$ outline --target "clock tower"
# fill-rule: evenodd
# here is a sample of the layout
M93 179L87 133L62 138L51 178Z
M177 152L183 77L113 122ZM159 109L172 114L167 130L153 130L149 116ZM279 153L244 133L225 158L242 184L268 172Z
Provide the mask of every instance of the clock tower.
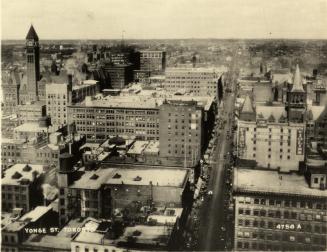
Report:
M27 73L26 71L27 77L27 85L26 89L27 100L30 101L37 101L38 99L38 82L40 79L40 73L39 50L39 39L37 34L32 24L31 26L26 37L26 53Z

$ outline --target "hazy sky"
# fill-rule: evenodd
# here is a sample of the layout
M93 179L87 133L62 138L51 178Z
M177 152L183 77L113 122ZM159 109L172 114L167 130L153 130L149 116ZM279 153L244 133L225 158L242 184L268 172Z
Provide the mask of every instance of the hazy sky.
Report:
M32 22L41 40L42 39L110 39L121 38L123 29L125 33L125 38L138 39L163 38L322 38L327 39L327 0L2 0L1 19L2 39L24 39Z

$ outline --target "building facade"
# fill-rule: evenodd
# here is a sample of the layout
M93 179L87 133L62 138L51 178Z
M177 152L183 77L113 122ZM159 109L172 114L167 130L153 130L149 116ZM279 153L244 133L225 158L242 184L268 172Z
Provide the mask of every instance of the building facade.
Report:
M2 71L2 81L1 85L2 91L2 114L5 115L10 115L16 112L16 107L19 103L19 98L20 80L20 76L19 72L15 69L9 69L11 70Z
M270 250L275 251L326 251L327 217L326 191L309 188L303 176L295 174L279 174L275 171L258 170L248 169L236 169L234 173L234 196L235 210L234 248L238 251L256 251L254 250L266 251ZM269 184L265 183L269 180Z
M81 84L72 86L74 85L71 83L64 83L60 84L52 83L46 85L46 97L47 111L47 115L50 116L52 125L58 128L62 126L67 124L68 120L67 107L68 106L74 103L80 102L84 100L86 96L94 96L98 90L97 81L91 80L86 80Z
M166 77L163 86L166 90L173 93L180 92L190 92L197 96L207 96L207 95L211 96L216 97L217 93L217 86L218 80L222 75L214 69L200 68L168 68L165 73Z
M41 189L39 184L44 173L43 165L16 164L15 164L4 172L2 179L2 207L3 211L9 212L16 208L22 208L25 212L30 211L34 207L43 202L42 192L38 191Z
M165 71L166 65L166 52L162 51L157 51L143 50L145 51L140 51L140 69L143 70L147 71L151 71L151 73L162 73Z
M123 89L127 85L133 81L133 65L129 64L116 64L118 65L108 64L110 65L105 65L104 69L109 75L111 88L116 89Z
M185 163L186 167L193 166L198 163L201 156L203 137L203 108L198 106L196 101L166 101L160 106L159 113L159 118L160 124L159 128L160 150L160 157L167 159L179 159L181 163Z

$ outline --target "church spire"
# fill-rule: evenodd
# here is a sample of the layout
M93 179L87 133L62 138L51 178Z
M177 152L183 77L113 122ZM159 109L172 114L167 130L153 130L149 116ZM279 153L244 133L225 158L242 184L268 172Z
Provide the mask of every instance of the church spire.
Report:
M296 68L293 80L293 86L291 90L291 92L304 92L304 90L302 84L302 79L300 73L299 65L297 63Z
M26 40L34 40L38 41L39 39L37 34L32 24L26 36Z

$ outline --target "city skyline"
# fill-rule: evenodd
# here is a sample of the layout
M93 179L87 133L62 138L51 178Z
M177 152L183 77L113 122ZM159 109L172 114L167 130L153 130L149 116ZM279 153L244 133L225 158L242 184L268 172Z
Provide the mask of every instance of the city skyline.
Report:
M297 1L288 0L270 2L266 1L250 0L244 4L239 0L227 1L195 0L187 1L183 0L177 1L133 1L127 0L119 1L113 0L109 1L97 0L90 3L86 1L73 1L67 2L60 0L55 2L34 0L28 1L13 0L15 1L2 1L2 39L24 39L23 35L31 23L35 26L43 40L50 39L121 39L123 34L125 39L169 39L208 38L275 39L279 38L292 39L327 39L327 30L323 28L327 26L327 1L321 0L307 1L303 0ZM58 29L51 29L59 24L64 24Z

